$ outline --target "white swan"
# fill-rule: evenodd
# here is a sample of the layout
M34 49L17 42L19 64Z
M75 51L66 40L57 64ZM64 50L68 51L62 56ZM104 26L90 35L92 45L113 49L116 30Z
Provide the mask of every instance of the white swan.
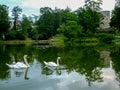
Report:
M28 55L24 55L23 59L24 58L25 65L23 62L18 62L14 64L7 64L6 62L6 64L9 68L18 69L27 68L31 66L29 65L27 59Z
M53 62L48 62L44 61L44 64L49 67L55 67L59 66L59 60L61 60L61 57L57 57L57 63Z

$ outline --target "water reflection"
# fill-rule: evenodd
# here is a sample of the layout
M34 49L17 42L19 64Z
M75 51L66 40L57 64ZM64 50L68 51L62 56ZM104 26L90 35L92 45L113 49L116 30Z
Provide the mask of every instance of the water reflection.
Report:
M6 88L1 85L8 83L13 87L15 87L14 83L16 83L20 86L20 90L26 87L19 84L23 83L23 82L29 86L31 84L34 86L31 86L37 90L42 89L42 90L46 90L46 86L48 90L78 90L82 89L87 90L114 90L119 90L120 76L120 67L119 69L120 62L119 57L120 59L120 47L113 46L89 46L69 47L52 47L47 45L47 47L41 46L27 46L22 45L18 46L0 46L0 74L0 89L4 90L8 90L10 87ZM13 62L16 57L15 61L16 60L23 56L24 54L28 54L30 56L29 60L30 66L31 67L26 69L20 70L10 69L4 64ZM59 63L61 67L54 68L50 67L45 67L44 61L48 62L52 60L54 62L56 62L56 59L59 55L62 59L63 60ZM15 57L11 59L11 55ZM32 90L31 88L27 88L28 90ZM88 88L91 87L93 88Z
M27 80L31 79L28 77L28 72L29 68L26 68L25 73L24 79Z
M28 73L29 68L25 68L27 69L10 69L7 71L9 74L9 78L13 78L16 77L20 78L20 77L24 76L25 81L26 80L29 80Z
M54 73L57 75L61 75L61 68L57 67L56 68L50 67L44 67L42 71L42 74L48 75L52 75Z

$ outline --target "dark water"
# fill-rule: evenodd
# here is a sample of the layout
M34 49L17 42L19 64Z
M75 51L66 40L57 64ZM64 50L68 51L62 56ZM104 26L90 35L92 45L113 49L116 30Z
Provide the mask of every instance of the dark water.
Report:
M102 44L104 45L89 46L85 45L75 46L60 47L56 47L45 45L34 45L30 46L22 45L0 45L0 90L120 90L120 49L119 45L106 45ZM9 63L13 63L13 59L10 57L15 57L15 61L16 61L20 58L23 60L22 56L26 54L30 56L28 60L31 68L19 70L15 69L10 69L4 64ZM63 59L59 62L61 67L53 69L54 68L48 68L44 65L43 61L51 61L56 62L56 58L59 56Z

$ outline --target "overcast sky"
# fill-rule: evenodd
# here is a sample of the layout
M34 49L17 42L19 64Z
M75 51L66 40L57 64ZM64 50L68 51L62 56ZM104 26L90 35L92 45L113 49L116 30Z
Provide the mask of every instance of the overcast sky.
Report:
M8 6L9 6L9 10L11 11L11 9L15 6L19 6L23 9L23 13L29 15L34 14L38 15L39 13L39 9L42 7L47 7L45 6L50 7L53 9L56 7L63 9L65 9L67 6L73 10L76 10L80 7L84 5L84 1L86 0L0 0L0 4L4 4ZM100 7L104 10L110 10L110 11L114 8L115 2L115 0L103 0L103 5Z

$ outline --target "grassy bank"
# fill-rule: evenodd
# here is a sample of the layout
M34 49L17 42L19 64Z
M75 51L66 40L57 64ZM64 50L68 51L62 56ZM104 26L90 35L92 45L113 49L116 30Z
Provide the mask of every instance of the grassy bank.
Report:
M50 44L56 46L64 46L64 36L62 35L59 35L55 36L48 40L36 40L38 41L34 40L30 39L31 38L27 38L24 40L12 40L0 41L0 44L15 45L24 44L28 45L37 44ZM95 38L81 38L81 41L79 42L83 43L87 42L85 43L89 43L92 42L90 43L97 42L99 41Z
M0 41L0 44L13 45L18 45L23 44L27 45L38 44L49 44L53 45L58 46L64 45L64 37L62 36L54 36L54 37L48 40L36 40L38 41L34 40L30 39L31 38L27 38L24 40L10 40Z
M38 41L27 38L24 40L10 40L0 41L0 44L15 45L24 44L29 45L38 43L36 44L49 44L50 41L48 40L38 40Z
M34 40L30 39L31 38L27 38L24 40L10 40L6 41L8 40L4 41L0 41L0 44L8 44L15 45L19 44L17 45L22 44L28 45L37 44L48 44L56 46L64 46L64 41L65 37L62 35L57 35L48 40L36 40L38 41ZM113 36L108 36L110 37L106 36L106 33L105 35L97 37L83 37L78 40L77 39L73 41L75 42L72 43L77 44L86 44L86 43L91 45L92 43L92 45L95 44L102 42L100 41L105 41L106 42L110 40L112 40L111 37L113 38ZM116 37L118 38L113 41L119 41L120 39L120 37Z
M49 40L50 42L50 44L57 46L64 46L64 36L62 35L58 35L53 37Z

